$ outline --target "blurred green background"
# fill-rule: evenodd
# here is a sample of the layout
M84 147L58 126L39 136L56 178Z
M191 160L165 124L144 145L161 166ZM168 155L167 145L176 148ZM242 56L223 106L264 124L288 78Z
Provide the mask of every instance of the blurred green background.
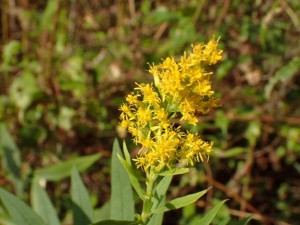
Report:
M165 224L191 224L197 213L223 199L230 199L219 218L252 216L254 220L251 224L298 224L300 220L300 31L300 2L296 0L260 1L247 0L243 1L233 0L216 1L196 0L157 1L63 0L2 0L0 8L1 20L0 101L1 143L7 142L9 133L18 147L19 157L18 167L24 190L28 190L33 171L70 158L101 152L102 158L82 177L94 197L94 205L100 207L109 199L110 189L109 167L112 143L115 137L131 139L118 125L119 107L137 82L151 82L152 78L147 71L150 63L159 63L161 59L170 55L178 56L190 49L191 44L208 41L212 37L221 37L219 43L224 52L223 61L217 66L213 81L217 94L221 100L221 107L200 118L200 122L194 129L201 133L204 139L214 141L214 151L208 164L201 164L187 176L176 178L170 192L171 196L183 195L197 190L201 187L214 186L213 191L196 205L187 207L183 210L165 214ZM69 181L51 182L46 186L59 210L61 219L65 217L64 194ZM3 163L0 172L0 185L11 191L17 191L10 176ZM132 155L138 148L131 144ZM3 161L4 155L2 150L0 156Z

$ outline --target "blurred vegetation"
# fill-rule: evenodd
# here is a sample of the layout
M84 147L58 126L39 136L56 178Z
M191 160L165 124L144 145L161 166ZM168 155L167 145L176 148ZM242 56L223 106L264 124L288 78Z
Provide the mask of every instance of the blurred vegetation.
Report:
M230 199L219 217L222 221L231 215L243 218L251 215L257 221L252 224L295 224L300 218L300 25L300 4L298 0L256 1L249 0L243 1L234 0L216 1L195 0L187 1L145 1L50 0L20 1L2 0L1 5L0 115L2 148L8 139L6 127L19 148L20 155L15 156L19 166L19 181L23 184L19 191L28 189L33 171L70 158L100 152L102 157L83 179L94 195L95 205L100 206L109 199L110 188L109 169L112 142L116 135L124 139L126 135L118 125L118 108L136 81L146 81L152 78L147 72L148 63L159 63L161 58L189 50L192 43L207 41L212 36L221 37L220 44L224 52L224 60L217 68L214 84L222 103L221 107L208 115L202 116L201 123L194 129L199 131L205 139L214 141L215 149L209 164L202 164L188 175L176 180L179 186L169 190L172 195L189 193L201 186L214 186L214 190L205 201L196 206L188 206L181 212L166 215L165 224L193 224L199 210L210 207L225 198ZM53 196L60 210L60 216L65 218L64 201L57 196L65 192L68 181L59 183L49 183L46 188ZM2 165L0 181L1 185L18 192L8 171ZM0 151L3 161L5 151Z

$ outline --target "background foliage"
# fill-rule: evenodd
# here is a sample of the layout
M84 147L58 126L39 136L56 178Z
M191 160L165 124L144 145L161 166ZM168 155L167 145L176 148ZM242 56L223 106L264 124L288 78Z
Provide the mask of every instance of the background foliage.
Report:
M126 134L118 125L118 108L136 81L146 81L152 78L147 72L148 62L159 63L160 59L169 55L177 55L190 48L190 44L209 40L210 36L221 37L220 44L224 52L224 60L217 68L214 84L222 103L220 108L201 118L201 122L196 128L205 139L214 141L215 149L209 164L202 164L186 176L176 178L170 192L171 196L183 195L207 186L215 186L205 199L172 214L166 214L165 224L192 224L198 213L225 198L230 199L223 208L220 220L232 215L244 218L251 213L258 224L293 224L300 219L300 127L300 73L300 4L298 0L258 1L240 1L236 0L214 1L132 1L33 0L21 0L17 1L3 0L1 4L0 116L1 122L1 160L8 159L5 148L13 149L14 166L2 164L0 182L3 187L27 199L26 191L29 187L35 170L40 171L54 163L100 152L102 156L88 171L83 180L90 191L94 206L102 206L110 197L109 169L112 143L115 136L125 138ZM65 194L70 182L62 177L47 182L47 191L53 196L61 218L68 224L67 200L70 196ZM14 139L9 138L6 128ZM132 155L138 150L133 148Z

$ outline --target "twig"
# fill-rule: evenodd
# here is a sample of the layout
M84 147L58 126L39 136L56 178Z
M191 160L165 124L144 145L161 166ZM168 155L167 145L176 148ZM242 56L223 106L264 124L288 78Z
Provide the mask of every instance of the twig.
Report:
M287 14L290 18L295 27L299 32L300 29L300 24L299 19L297 15L292 9L289 5L287 1L285 0L279 0L279 2L282 7L286 12Z
M198 5L194 14L193 17L192 21L194 25L195 25L198 19L201 14L201 12L206 2L206 0L201 0L198 4Z
M208 33L212 34L215 33L218 28L221 24L225 17L228 11L231 1L232 0L226 0L224 3L224 5L222 9L221 15L218 17L217 18L217 19L212 30L210 30L212 31Z
M154 36L154 40L159 40L162 35L168 27L169 25L169 23L165 22L166 23L162 23L158 29Z
M2 38L2 43L4 44L8 37L8 16L7 9L8 11L6 1L1 1L1 16Z
M74 36L75 28L75 24L77 24L73 21L76 21L76 1L78 0L71 0L70 3L70 11L69 15L68 30L68 34L70 39L72 40L75 35Z
M280 122L287 123L295 125L300 125L300 117L287 117L277 118L271 115L264 115L260 116L254 115L240 115L229 112L229 113L226 114L226 117L231 120L238 121L260 121L265 123L269 123ZM214 117L212 116L205 116L200 119L200 121L206 122L214 120Z
M129 0L129 8L131 20L130 18L131 22L131 23L133 26L136 22L136 18L135 5L135 1L133 0Z
M230 214L234 216L238 216L243 218L250 217L253 219L258 220L260 220L260 217L255 214L250 213L246 212L233 209L229 209ZM276 221L273 219L269 219L274 222L271 222L277 225L292 225L283 221Z
M275 219L264 216L253 206L249 203L242 197L228 189L225 185L217 181L210 177L206 176L206 178L207 182L211 184L213 186L224 192L227 196L231 197L237 202L242 205L245 205L246 210L248 210L253 213L254 213L256 219L262 222L267 223L273 223L276 221ZM281 225L283 225L282 223ZM286 223L285 225L287 225Z
M210 177L211 181L213 178L213 174L209 163L204 162L204 164L203 162L204 166L207 176ZM211 202L211 200L213 196L213 191L209 191L206 196L206 202Z

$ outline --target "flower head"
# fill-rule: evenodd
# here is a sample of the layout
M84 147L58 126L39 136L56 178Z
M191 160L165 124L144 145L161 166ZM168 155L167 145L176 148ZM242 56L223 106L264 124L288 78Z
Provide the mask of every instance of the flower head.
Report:
M200 138L198 134L186 133L181 130L175 123L175 119L194 125L198 122L197 114L200 113L206 114L212 107L218 107L218 99L215 98L210 79L212 72L207 70L209 66L218 63L222 58L222 50L218 49L218 40L213 39L206 44L198 44L192 46L192 51L190 54L184 53L180 60L176 61L174 57L168 57L160 64L151 66L149 72L153 75L155 89L152 84L137 84L137 88L126 97L127 104L121 105L121 126L125 127L133 135L135 143L140 144L142 147L138 155L134 160L137 166L146 170L150 168L160 171L166 167L170 168L175 167L177 163L182 162L192 165L196 162L202 161L207 158L212 149L212 143L205 142Z

